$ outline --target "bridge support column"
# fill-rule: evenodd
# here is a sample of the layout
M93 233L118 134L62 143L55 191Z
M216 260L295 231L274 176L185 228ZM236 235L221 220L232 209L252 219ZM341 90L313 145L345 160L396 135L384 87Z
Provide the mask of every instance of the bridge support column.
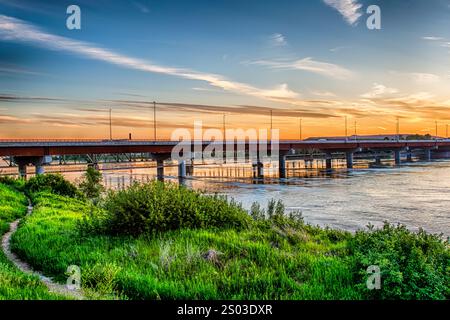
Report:
M431 149L425 149L425 160L427 161L431 161L432 159Z
M327 170L331 170L332 168L332 158L331 154L326 154L326 168Z
M45 172L44 166L43 166L45 159L44 161L44 157L39 157L33 161L33 165L35 166L35 171L36 175L44 174Z
M186 166L186 174L190 176L193 176L194 172L194 161L192 158L191 160Z
M162 181L164 180L164 159L160 158L159 157L156 161L157 167L157 180Z
M257 170L258 178L264 178L264 165L260 160L257 165Z
M45 173L44 166L46 164L51 163L52 159L51 156L18 156L13 158L14 164L15 162L18 166L19 176L26 179L27 173L27 166L30 164L35 166L35 171L36 175L43 174Z
M160 181L164 181L164 162L165 160L170 158L170 154L153 154L153 158L156 162L157 180Z
M36 164L35 167L35 171L36 175L40 175L45 173L45 170L43 165L41 164Z
M186 178L186 161L183 160L178 163L178 178L182 179Z
M19 177L25 179L27 178L27 164L25 163L18 163L18 167Z
M409 151L407 153L407 160L408 162L412 162L412 153L413 152Z
M375 159L375 164L377 165L381 165L381 156L376 156Z
M284 153L280 153L279 156L279 178L286 178L286 155Z
M399 150L395 150L394 153L395 163L396 165L400 165L401 163L401 151Z
M346 155L346 164L348 169L352 169L353 167L353 152L347 152Z
M259 178L264 178L264 166L262 162L258 159L257 162L252 164L253 172L253 177L256 178L261 179Z

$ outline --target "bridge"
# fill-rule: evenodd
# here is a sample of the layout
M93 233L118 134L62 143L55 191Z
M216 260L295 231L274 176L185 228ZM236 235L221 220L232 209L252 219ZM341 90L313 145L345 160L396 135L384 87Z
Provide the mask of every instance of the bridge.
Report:
M111 154L149 153L157 165L157 176L161 179L164 175L164 161L170 159L173 148L179 143L178 141L132 140L0 140L0 157L9 157L18 167L20 177L26 177L27 165L35 165L37 174L44 174L44 166L50 162L52 156L92 154L90 155ZM388 152L393 153L396 164L401 164L401 152L407 153L407 159L411 160L412 151L418 150L422 151L425 161L431 161L433 152L443 151L450 152L450 139L418 140L351 140L347 139L337 140L319 139L321 140L282 140L278 141L279 178L286 178L286 159L306 150L318 150L324 154L327 170L332 168L332 156L335 152L344 154L348 168L353 168L353 158L355 153L372 152ZM257 150L258 156L261 146L261 141L223 141L223 150L231 151L235 154L240 150L248 153L252 150ZM193 152L203 151L209 146L218 142L193 141L186 147ZM264 176L262 164L259 155L254 165L256 178ZM178 172L179 177L183 178L186 174L186 161L180 161ZM270 150L271 142L267 141L266 150Z

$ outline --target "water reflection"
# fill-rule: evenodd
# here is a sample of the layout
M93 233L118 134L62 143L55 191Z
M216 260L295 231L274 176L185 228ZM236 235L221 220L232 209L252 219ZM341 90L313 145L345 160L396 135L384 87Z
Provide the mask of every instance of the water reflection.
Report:
M300 210L307 222L324 226L336 227L352 231L363 228L369 223L379 226L385 221L404 224L415 231L421 228L434 233L443 233L450 237L450 161L437 161L430 163L413 162L397 167L390 160L378 164L368 161L356 161L353 171L346 169L345 161L335 160L332 170L326 170L324 162L316 161L309 163L302 161L287 161L287 179L278 179L277 163L266 163L264 167L264 179L254 179L252 164L222 165L194 165L193 175L186 178L183 182L188 187L210 193L220 193L233 198L248 209L255 200L264 205L271 199L282 200L289 210ZM110 165L101 166L106 187L114 189L126 187L135 181L146 182L156 179L156 169L153 162L145 163ZM85 166L73 167L56 167L47 168L47 171L61 171L70 180L75 181L80 178ZM178 182L176 164L165 167L165 181Z

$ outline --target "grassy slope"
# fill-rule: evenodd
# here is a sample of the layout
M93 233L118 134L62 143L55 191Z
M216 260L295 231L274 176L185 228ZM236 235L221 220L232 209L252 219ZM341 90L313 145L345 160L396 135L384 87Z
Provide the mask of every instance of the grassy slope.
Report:
M30 263L47 274L64 281L64 273L68 265L74 264L81 267L83 284L106 293L114 291L120 293L122 298L141 299L359 299L362 295L355 288L351 261L348 252L345 234L329 233L312 228L290 236L281 232L254 229L238 232L231 230L186 230L166 232L157 237L133 239L121 237L91 236L83 238L76 232L76 224L89 208L83 203L76 200L48 194L36 198L35 211L13 237L13 249ZM217 262L207 261L201 256L210 249L217 250L220 254Z
M9 300L38 299L56 299L59 297L49 293L46 287L41 283L37 277L25 275L21 272L8 261L2 251L0 251L0 300L5 299ZM13 221L25 215L27 208L27 198L22 194L5 185L0 184L0 236L9 231L9 222Z

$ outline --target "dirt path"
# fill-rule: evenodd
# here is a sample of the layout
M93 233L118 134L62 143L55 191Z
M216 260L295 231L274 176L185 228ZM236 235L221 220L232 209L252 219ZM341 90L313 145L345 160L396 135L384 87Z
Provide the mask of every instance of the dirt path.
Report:
M10 230L2 236L2 249L6 257L19 269L23 272L30 275L38 276L42 282L46 285L49 291L53 293L58 294L65 296L70 299L80 300L84 299L83 293L79 291L70 290L64 285L56 283L50 278L45 276L40 273L33 270L29 264L19 259L17 255L10 251L10 244L12 235L16 232L20 219L18 219L11 223L10 224ZM27 215L31 214L33 208L30 203L28 207Z

